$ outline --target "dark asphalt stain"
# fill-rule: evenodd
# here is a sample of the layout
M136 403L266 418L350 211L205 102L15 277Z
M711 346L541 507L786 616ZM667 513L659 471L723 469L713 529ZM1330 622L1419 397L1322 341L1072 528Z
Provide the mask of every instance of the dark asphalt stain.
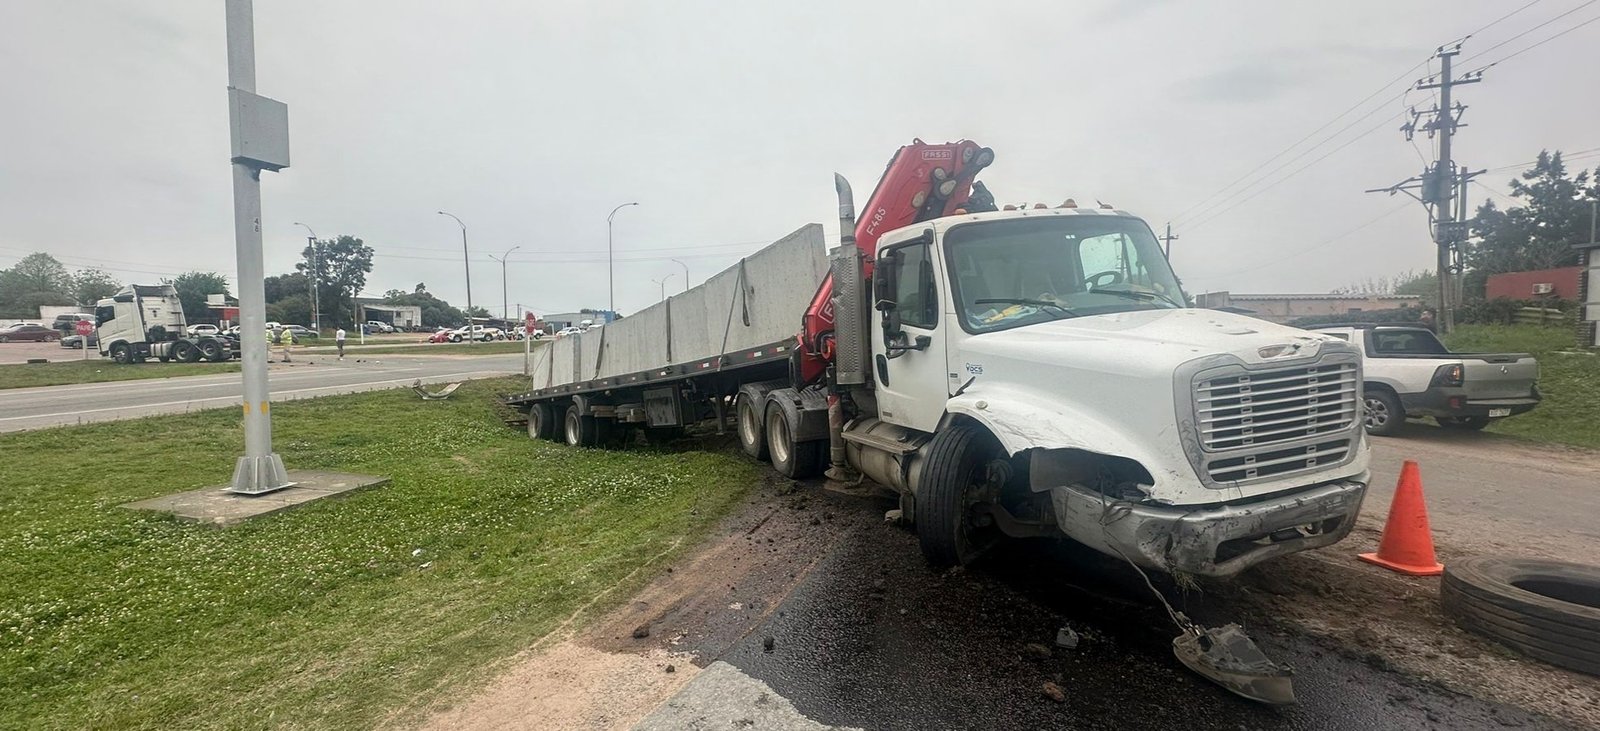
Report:
M837 544L769 617L719 658L764 681L819 723L877 729L1172 729L1409 729L1552 728L1556 724L1523 711L1469 698L1374 667L1312 640L1264 627L1246 627L1271 658L1294 665L1298 706L1273 709L1238 698L1189 672L1171 655L1170 643L1176 632L1164 613L1126 568L1049 540L1006 544L969 570L936 575L923 563L913 532L881 524L884 503L822 494L810 508L836 514L826 529L844 531ZM1204 622L1229 620L1227 609L1190 594L1182 608ZM1064 624L1082 636L1076 650L1054 648L1054 636ZM1047 681L1063 690L1064 703L1045 696ZM1028 643L1050 647L1047 657Z

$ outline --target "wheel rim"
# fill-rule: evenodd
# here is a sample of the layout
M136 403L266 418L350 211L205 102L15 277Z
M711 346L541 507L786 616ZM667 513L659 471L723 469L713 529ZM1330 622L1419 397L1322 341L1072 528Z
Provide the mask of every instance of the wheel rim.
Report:
M741 398L738 411L739 417L738 425L740 438L745 444L752 445L757 444L760 438L759 422L754 409L747 399Z
M790 442L787 422L780 409L772 409L768 415L767 424L767 431L769 435L769 452L774 463L788 463L792 452L792 446Z
M1366 410L1365 419L1365 425L1370 428L1381 428L1388 423L1390 416L1386 403L1379 399L1368 397L1365 401Z
M569 411L565 419L565 431L567 443L572 446L579 446L580 442L580 416L574 411Z

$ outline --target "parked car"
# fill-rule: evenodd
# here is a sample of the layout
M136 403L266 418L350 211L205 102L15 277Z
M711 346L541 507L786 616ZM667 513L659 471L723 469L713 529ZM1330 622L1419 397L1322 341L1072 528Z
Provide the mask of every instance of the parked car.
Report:
M448 328L442 328L431 334L427 339L428 343L439 343L450 342L456 330Z
M1539 371L1536 359L1527 353L1452 353L1427 327L1359 324L1313 327L1314 331L1349 341L1361 349L1363 360L1363 384L1366 432L1375 435L1392 435L1407 418L1431 417L1443 428L1479 430L1494 420L1531 411L1542 399L1536 386Z
M367 332L371 333L375 332L386 333L392 333L396 331L395 327L392 324L380 321L370 320L365 323L368 329Z
M450 342L461 342L467 338L470 330L472 339L483 342L499 339L505 339L505 333L497 328L478 325L464 326L453 331L449 339Z
M52 342L61 339L62 334L54 329L35 323L20 323L0 329L0 343L29 341L38 342Z
M565 337L583 332L579 327L569 326L564 328L563 328L556 333L556 338Z
M83 343L84 337L75 334L62 337L60 341L60 346L64 348L77 349L84 348ZM90 347L98 347L98 338L96 334L92 333L88 336L88 343Z
M296 340L301 341L318 338L319 334L315 331L303 326L294 324L283 325L284 330L293 334Z
M217 326L209 324L196 324L188 327L187 332L191 335L218 335L222 333Z
M66 333L74 333L77 321L85 321L94 322L95 316L91 313L64 313L56 316L52 324L53 329Z

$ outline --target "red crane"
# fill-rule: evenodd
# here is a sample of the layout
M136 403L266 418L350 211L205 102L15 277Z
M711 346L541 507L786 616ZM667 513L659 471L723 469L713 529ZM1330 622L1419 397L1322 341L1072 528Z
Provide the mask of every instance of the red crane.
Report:
M974 183L975 176L993 161L993 151L969 140L931 145L915 138L912 143L899 149L890 162L856 223L853 244L860 249L866 262L865 275L870 278L877 242L883 233L915 223L953 214L960 210L971 212L995 210L993 199L981 183ZM804 314L799 342L799 373L802 383L812 383L822 376L833 357L834 315L832 307L833 282L831 272L820 286Z

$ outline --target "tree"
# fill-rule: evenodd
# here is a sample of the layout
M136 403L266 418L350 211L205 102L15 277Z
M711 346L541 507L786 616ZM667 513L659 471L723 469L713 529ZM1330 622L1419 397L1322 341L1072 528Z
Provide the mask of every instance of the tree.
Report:
M0 271L0 314L9 317L37 317L39 306L60 305L73 305L71 278L64 266L48 253L38 252L25 257L9 269Z
M1532 168L1510 182L1511 195L1520 202L1502 211L1492 199L1479 206L1472 230L1478 239L1464 246L1464 257L1468 267L1467 290L1481 293L1488 274L1553 268L1577 264L1578 255L1572 244L1589 240L1590 201L1600 199L1600 169L1596 170L1594 180L1588 171L1581 171L1569 179L1560 152L1541 151Z
M399 306L415 306L421 309L421 324L427 327L456 326L464 323L465 317L461 310L427 292L424 284L419 283L411 294L395 288L384 293L384 303Z
M296 272L267 277L264 280L265 302L269 304L291 297L299 295L309 296L309 279L304 273Z
M72 286L72 295L78 306L92 307L101 299L109 298L122 288L121 282L104 270L92 267L80 270L71 276Z
M268 321L298 324L311 322L310 315L311 308L309 294L304 291L297 294L284 297L266 306L266 316Z
M334 239L316 241L316 250L309 245L302 250L303 260L295 266L297 270L308 275L317 282L318 307L330 320L343 326L354 326L353 298L365 285L366 275L373 271L372 258L374 250L357 237L342 235Z
M177 291L187 321L193 323L210 319L207 303L208 295L216 294L231 295L226 278L220 274L213 272L189 271L170 279L164 279L163 283L172 285Z

